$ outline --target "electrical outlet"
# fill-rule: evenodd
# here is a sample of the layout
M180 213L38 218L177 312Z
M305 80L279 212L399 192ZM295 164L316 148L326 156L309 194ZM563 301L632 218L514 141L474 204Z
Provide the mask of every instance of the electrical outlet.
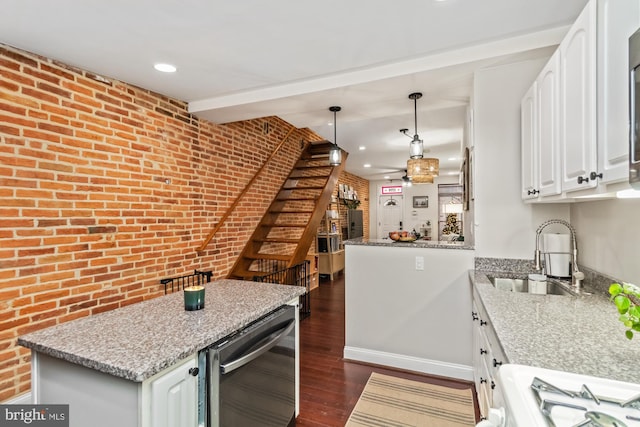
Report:
M420 256L416 256L415 261L415 269L418 271L423 271L424 269L424 257Z

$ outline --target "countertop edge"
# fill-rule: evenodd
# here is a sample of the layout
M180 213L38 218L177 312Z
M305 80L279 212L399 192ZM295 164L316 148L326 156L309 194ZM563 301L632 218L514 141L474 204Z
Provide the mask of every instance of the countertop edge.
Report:
M346 246L373 246L382 247L405 248L427 248L442 249L465 250L475 250L474 246L461 242L434 241L426 240L418 240L411 242L397 242L390 239L372 239L359 238L355 239L346 240L342 243Z

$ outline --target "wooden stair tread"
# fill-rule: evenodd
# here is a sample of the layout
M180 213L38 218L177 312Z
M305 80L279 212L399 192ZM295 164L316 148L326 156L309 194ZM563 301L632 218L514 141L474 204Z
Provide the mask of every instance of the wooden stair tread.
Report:
M317 197L279 197L275 199L278 201L313 201L317 200Z
M324 169L333 168L333 166L326 164L328 165L308 165L304 164L306 165L297 165L294 170L297 169L301 170L316 169Z
M295 244L299 243L300 239L296 239L278 238L263 238L259 239L252 239L257 242L272 243L284 243Z
M269 210L269 213L278 214L313 214L314 210Z
M274 260L283 261L287 261L291 260L291 255L273 254L259 254L261 253L256 254L250 253L252 254L245 254L244 257L248 259L258 260L261 259Z
M325 180L330 176L328 175L310 175L308 176L290 176L286 179L289 180L302 180L321 179L325 179Z
M324 189L324 186L294 186L288 187L288 186L282 188L283 191L292 190L320 190Z
M308 225L306 224L274 224L268 223L270 224L258 224L262 227L279 228L304 228Z

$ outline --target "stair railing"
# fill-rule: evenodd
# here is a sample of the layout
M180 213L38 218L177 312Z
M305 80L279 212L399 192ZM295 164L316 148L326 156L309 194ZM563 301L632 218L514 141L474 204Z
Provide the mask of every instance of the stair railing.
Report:
M259 176L266 166L275 156L282 147L292 133L295 128L292 126L287 133L274 150L246 185L238 196L223 215L216 225L207 236L201 246L196 250L199 252L204 251L212 239L235 209L244 195L247 193L257 178Z

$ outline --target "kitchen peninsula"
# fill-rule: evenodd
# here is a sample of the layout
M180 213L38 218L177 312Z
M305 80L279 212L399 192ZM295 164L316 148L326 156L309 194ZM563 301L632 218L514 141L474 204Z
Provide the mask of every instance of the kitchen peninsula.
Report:
M471 295L469 287L468 271L474 268L474 253L473 246L464 242L446 242L419 240L412 242L397 242L387 239L356 239L345 241L345 358L467 380L473 380L471 349L472 336L468 314L471 310Z
M202 392L204 377L204 362L198 352L239 330L281 306L295 302L306 289L299 287L232 280L219 280L206 285L205 308L197 311L185 311L182 291L111 311L62 324L20 337L19 344L32 350L32 392L34 403L57 403L70 405L71 426L132 426L155 427L171 424L170 407L165 396L168 392L167 377L179 384L171 393L187 393L187 398L180 399L179 405L188 405L180 408L195 425L198 414L197 394ZM171 377L178 367L178 374Z

